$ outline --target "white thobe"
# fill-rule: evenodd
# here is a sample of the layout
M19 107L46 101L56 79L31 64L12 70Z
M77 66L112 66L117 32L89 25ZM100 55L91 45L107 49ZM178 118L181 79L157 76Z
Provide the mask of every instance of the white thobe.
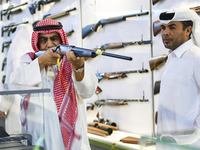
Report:
M190 145L200 147L200 118L199 99L200 77L200 48L194 45L192 40L189 40L170 53L169 55L161 81L160 93L158 109L158 117L157 132L158 136L161 140L165 137L172 137L178 144L183 145ZM163 146L163 148L157 147L157 149L165 149ZM173 149L170 146L169 149Z
M31 94L29 105L27 111L27 122L23 129L27 133L32 134L33 138L33 144L36 144L36 140L40 138L44 132L45 134L45 141L40 145L44 145L46 150L64 150L64 144L62 138L58 116L56 107L55 103L53 99L53 85L54 77L48 77L44 69L40 72L39 64L38 63L38 58L32 61L28 55L24 55L21 59L21 65L19 69L15 71L11 74L10 82L14 84L31 85L37 85L42 88L50 88L52 92L43 94ZM81 145L75 145L81 150L90 150L87 134L87 127L86 108L85 101L82 99L90 98L95 92L97 85L98 80L93 72L89 67L85 61L84 66L84 77L82 81L78 82L75 80L74 71L72 74L72 78L74 82L76 94L77 103L78 107L78 117L77 121L81 124L82 128L81 131L77 131L77 127L75 130L79 133L82 132L81 142L77 142ZM21 116L22 122L25 117L24 113ZM72 150L74 150L78 148L72 147Z
M6 78L5 83L5 84L9 84L10 83L9 78L10 80L10 75L14 70L20 66L20 57L26 53L31 52L33 52L31 45L31 40L32 28L31 24L22 24L18 26L14 34L12 34L12 42L10 47L9 48L7 56ZM5 129L8 134L14 134L21 133L21 124L19 116L21 96L16 94L17 95L6 95L2 96L0 104L0 110L7 112L7 114L5 122Z

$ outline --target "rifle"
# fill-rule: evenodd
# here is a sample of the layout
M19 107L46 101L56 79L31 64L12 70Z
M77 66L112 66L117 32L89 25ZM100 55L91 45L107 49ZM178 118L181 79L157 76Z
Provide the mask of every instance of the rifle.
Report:
M107 131L102 130L95 127L91 126L88 125L87 128L87 132L90 133L95 134L101 136L105 136L109 135Z
M96 75L98 79L99 83L102 79L113 79L124 78L128 76L125 74L130 73L148 73L148 70L147 69L143 69L142 67L142 70L138 70L128 71L112 72L106 73L97 73Z
M53 15L49 14L45 15L44 14L43 19L53 19L65 16L70 14L71 11L76 10L76 7L73 8L60 13L52 14Z
M168 58L169 57L165 54L161 54L163 55L156 56L150 59L149 58L149 63L151 71L153 71L161 66L165 64Z
M18 25L23 24L25 24L29 22L27 21L25 22L24 22L17 24L12 23L7 26L2 26L2 30L1 34L2 38L4 36L4 32L8 31L8 36L10 36L10 32L14 33Z
M49 4L53 2L57 2L61 0L40 0L37 2L35 2L29 5L29 10L32 15L35 14L36 10L37 7L38 11L42 10L41 9L41 5L44 5Z
M82 29L82 39L83 39L87 36L92 32L96 32L98 27L100 26L103 27L103 25L109 24L111 23L115 23L120 21L124 21L127 19L125 18L132 17L147 15L149 14L148 10L147 12L143 12L141 13L128 15L124 16L114 17L115 18L101 19L100 22L99 20L97 24L94 24L88 25Z
M74 31L73 29L65 33L67 37L71 36Z
M92 103L88 103L86 104L87 110L91 109L92 111L94 108L94 104Z
M157 81L155 82L154 91L154 95L158 94L160 91L160 85L161 81Z
M102 99L95 101L95 105L99 107L101 107L103 105L113 105L111 106L120 105L127 105L128 103L126 102L148 102L149 100L148 99L144 99L144 96L143 99Z
M194 10L199 16L200 12L200 6L195 6L197 7L191 7L188 9Z
M108 43L103 45L99 48L97 48L103 51L107 50L105 49L109 49L124 48L125 46L134 45L139 45L150 44L153 42L150 40L145 41L141 40L142 41L128 42L124 42L112 43Z
M10 40L11 41L3 42L2 45L2 54L4 52L4 48L7 47L9 47L12 41Z
M7 57L5 57L2 64L2 71L4 71L4 68L7 63Z
M8 14L7 19L9 20L10 19L10 15L12 14L16 14L23 11L21 10L23 9L19 8L19 7L23 6L29 3L26 3L28 2L15 6L12 5L8 7L8 9L1 10L1 22L3 19L3 15L4 15ZM17 8L19 9L16 9ZM13 10L14 9L16 10Z
M102 55L111 57L120 58L118 59L132 60L132 57L130 57L119 55L108 53L103 52L99 51L92 50L83 48L79 48L79 47L72 46L61 44L58 45L60 46L57 46L53 52L55 52L61 55L66 55L67 52L70 48L72 52L73 51L76 57L81 56L79 57L84 57L93 58L99 55ZM40 51L35 53L35 57L38 57L42 55L46 51Z

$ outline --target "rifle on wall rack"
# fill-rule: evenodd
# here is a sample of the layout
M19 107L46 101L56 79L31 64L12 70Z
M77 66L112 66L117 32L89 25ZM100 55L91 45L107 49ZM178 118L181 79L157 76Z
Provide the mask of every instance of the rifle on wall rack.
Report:
M111 18L106 19L102 19L95 24L87 25L86 27L82 28L82 39L83 39L87 36L92 32L96 32L99 26L103 27L103 26L107 24L114 23L122 21L124 21L127 19L125 18L140 16L147 15L149 14L148 10L147 12L143 12L135 14L128 15L122 16Z
M47 14L43 16L43 19L54 19L62 17L70 14L71 11L76 10L76 7L73 8L68 10L66 10L66 11L53 14ZM36 26L36 24L41 20L39 20L35 21L32 25L32 26Z
M5 66L7 63L7 57L5 57L2 64L2 70L0 71L4 71Z
M39 12L41 9L41 5L44 5L49 4L53 2L57 2L61 0L38 0L40 1L35 1L35 2L30 4L29 6L29 10L32 15L36 13L36 8L37 8Z
M144 99L144 96L143 99L102 99L95 101L95 105L99 107L103 105L109 105L113 106L124 105L128 105L127 101L128 102L148 102L149 100L148 99Z
M97 73L96 75L98 79L99 83L102 79L113 79L124 78L128 76L125 74L130 73L146 73L150 72L146 69L141 68L143 69L142 70L138 70L128 71L112 72L104 73Z
M10 36L10 32L14 33L18 25L22 24L26 24L29 22L27 21L25 22L24 22L17 24L11 23L7 26L2 26L1 31L1 36L3 37L4 36L4 32L8 31L8 36Z
M125 46L136 45L141 45L150 44L153 42L150 40L145 41L141 40L142 41L128 42L124 42L112 43L108 43L103 45L99 48L96 48L101 50L104 51L107 49L111 49L124 48Z
M160 1L163 1L161 0L152 0L153 5L154 5Z
M1 12L1 22L3 19L3 15L7 15L7 19L9 20L10 19L10 15L12 14L16 14L23 11L22 10L20 7L28 4L28 2L25 2L25 3L15 6L12 5L7 8L8 9L1 10L0 14Z
M11 41L3 42L2 45L2 54L4 52L4 48L7 47L9 47L12 41L10 40Z

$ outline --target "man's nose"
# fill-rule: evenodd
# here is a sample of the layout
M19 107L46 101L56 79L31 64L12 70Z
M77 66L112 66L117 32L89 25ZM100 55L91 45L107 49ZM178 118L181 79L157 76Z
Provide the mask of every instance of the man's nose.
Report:
M162 30L162 34L165 35L169 35L169 29L165 28L167 29Z
M46 44L47 48L50 48L54 46L53 42L49 39L48 38L47 45Z

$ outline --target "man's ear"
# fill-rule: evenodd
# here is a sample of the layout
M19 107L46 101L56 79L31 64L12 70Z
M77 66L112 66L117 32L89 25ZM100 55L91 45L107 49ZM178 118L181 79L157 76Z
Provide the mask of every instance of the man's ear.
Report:
M186 36L189 37L190 37L190 33L192 32L192 26L188 26L190 27L187 27L185 31L186 31Z

